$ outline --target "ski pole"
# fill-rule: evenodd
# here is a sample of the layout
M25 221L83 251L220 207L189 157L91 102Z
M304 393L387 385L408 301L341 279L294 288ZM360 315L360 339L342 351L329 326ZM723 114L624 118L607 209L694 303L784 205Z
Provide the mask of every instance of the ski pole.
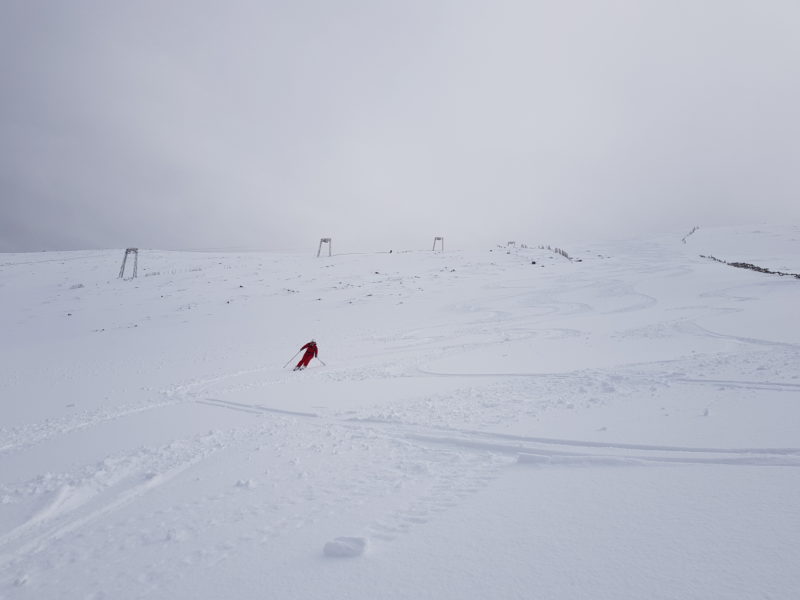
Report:
M317 357L316 357L318 361L322 363L324 365L322 366L327 366L326 363Z
M291 358L287 362L282 368L284 368L289 365L300 352L299 350L295 355Z

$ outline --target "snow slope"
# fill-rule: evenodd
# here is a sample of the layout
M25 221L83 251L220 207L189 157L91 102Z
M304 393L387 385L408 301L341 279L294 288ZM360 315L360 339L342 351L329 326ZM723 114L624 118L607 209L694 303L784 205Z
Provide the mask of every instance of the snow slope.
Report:
M799 272L800 227L697 230L682 243L681 236L566 248L576 261L534 248L338 255L331 258L272 253L199 253L141 250L138 279L117 280L121 250L0 255L0 598L27 598L566 598L621 599L662 598L796 598L800 585L800 367L800 281L734 268L699 257L703 254ZM319 341L321 360L302 373L281 367L311 336Z

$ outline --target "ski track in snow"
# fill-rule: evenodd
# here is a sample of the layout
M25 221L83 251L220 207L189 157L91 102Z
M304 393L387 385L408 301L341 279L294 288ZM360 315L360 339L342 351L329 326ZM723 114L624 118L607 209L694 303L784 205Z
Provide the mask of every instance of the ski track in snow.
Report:
M586 467L707 464L800 467L800 448L710 448L644 445L517 436L472 430L427 427L417 423L379 417L331 417L309 412L284 410L256 404L203 397L203 389L214 383L228 382L220 392L229 394L256 386L272 386L270 378L249 384L237 384L239 378L261 373L263 369L238 371L177 386L162 392L169 402L134 408L124 408L111 415L95 416L70 424L55 425L47 433L27 437L28 444L114 419L179 402L191 401L209 406L261 416L273 415L321 420L323 427L352 429L403 447L402 456L413 456L414 451L426 457L418 464L425 475L431 475L431 465L444 460L448 469L437 472L423 492L395 510L375 517L366 528L369 536L378 541L390 541L429 520L434 515L458 504L458 500L490 483L500 469L514 462L539 466ZM40 552L63 536L117 510L195 465L210 452L198 442L175 466L150 468L153 461L145 461L140 457L108 458L107 462L137 462L137 468L114 466L115 475L102 482L107 473L105 467L78 477L61 477L27 483L28 493L49 495L52 499L17 528L0 537L1 565L17 561L19 557ZM687 378L683 376L672 381L691 384L708 384L780 391L797 390L800 384ZM592 372L568 375L497 373L468 375L500 379L510 377L547 378L558 381L568 379L590 385L610 376ZM270 537L314 521L315 515L330 505L324 504L283 519L268 528ZM349 487L347 494L335 494L346 506L377 493L374 482L367 489ZM508 400L513 384L503 383L478 388L488 397L498 398L498 387L504 388L505 402L513 407L513 415L519 415L519 406ZM364 370L343 377L341 373L319 375L337 380L363 379ZM155 457L174 459L170 451L162 449ZM420 401L428 405L440 403L442 398L425 398ZM230 442L215 441L217 449L226 448ZM383 367L375 367L370 373L386 373ZM516 393L523 399L527 395L524 389ZM411 414L419 413L419 408L411 406ZM456 391L459 398L466 392Z
M174 403L174 399L101 408L87 413L54 419L49 419L45 422L19 427L4 431L0 430L2 434L2 444L0 448L0 457L5 453L15 451L38 444L51 438L102 424L108 421L124 418L139 413L164 407Z
M220 448L220 443L212 434L188 444L176 441L164 448L154 450L144 449L135 454L104 459L101 464L84 469L81 473L46 475L11 489L0 489L0 494L7 498L11 492L19 496L46 496L48 501L19 526L0 537L0 566L16 561L19 557L39 552L61 537L131 502L154 488L167 482L215 450Z

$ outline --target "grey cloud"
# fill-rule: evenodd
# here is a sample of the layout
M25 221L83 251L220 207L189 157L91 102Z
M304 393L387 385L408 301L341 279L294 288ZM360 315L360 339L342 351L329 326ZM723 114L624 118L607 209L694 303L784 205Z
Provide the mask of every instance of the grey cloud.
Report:
M0 250L140 246L171 248L226 247L305 248L322 235L335 235L341 248L425 247L436 233L465 244L515 238L536 241L642 233L696 224L798 219L800 125L794 115L800 100L800 7L792 2L707 1L703 2L354 2L58 2L10 0L0 7L0 66L3 82L0 119Z

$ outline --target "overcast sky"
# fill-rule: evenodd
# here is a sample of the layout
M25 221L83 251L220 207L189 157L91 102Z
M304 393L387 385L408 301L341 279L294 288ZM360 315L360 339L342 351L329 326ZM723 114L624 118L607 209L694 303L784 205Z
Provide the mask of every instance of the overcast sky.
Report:
M226 0L0 0L0 251L126 247L193 248L315 249L320 236L332 236L339 249L425 248L440 234L454 247L513 239L537 243L635 236L656 231L687 231L694 225L798 221L800 214L800 8L798 0L395 0Z

